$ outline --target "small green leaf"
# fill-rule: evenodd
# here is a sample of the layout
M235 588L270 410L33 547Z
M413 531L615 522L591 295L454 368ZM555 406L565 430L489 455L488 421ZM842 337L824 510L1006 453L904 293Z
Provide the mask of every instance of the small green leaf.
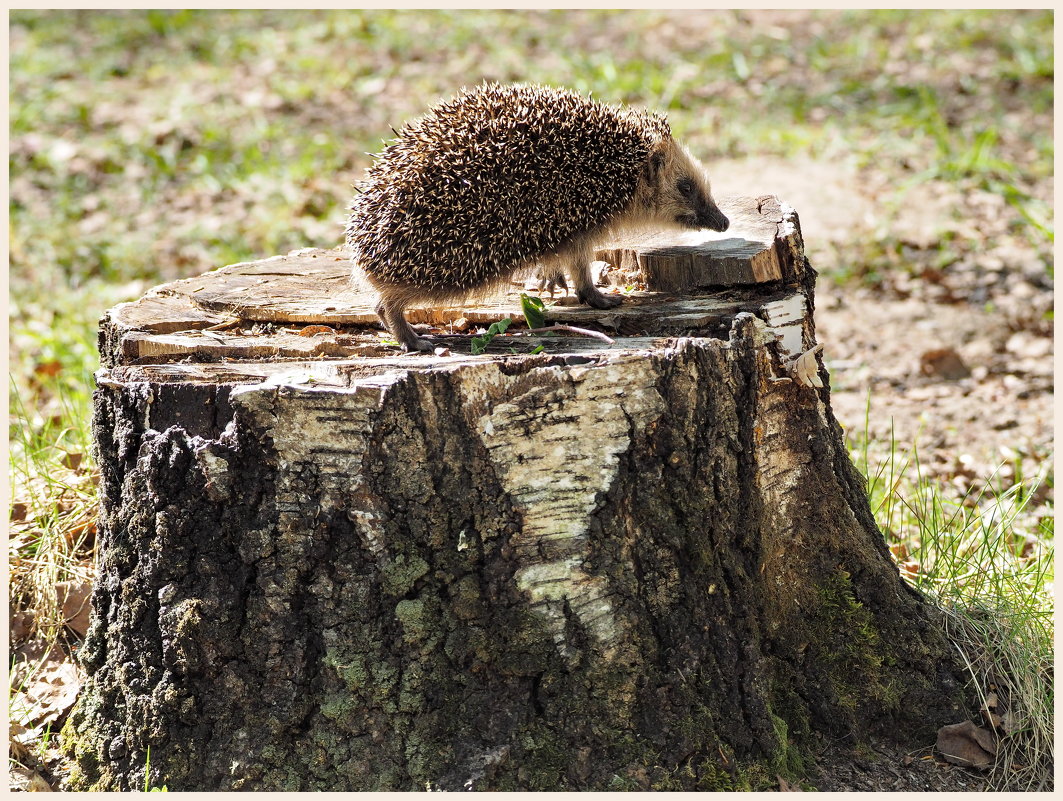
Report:
M496 336L505 332L512 322L512 318L506 317L492 324L484 334L473 338L471 344L471 353L474 355L481 355L486 349L487 344Z
M522 311L528 326L531 329L536 329L544 327L545 323L544 305L542 299L522 293L521 298Z
M512 318L507 317L493 323L488 329L487 334L488 337L492 337L504 333L512 323Z
M529 355L535 355L543 352L545 347L541 344L531 351Z

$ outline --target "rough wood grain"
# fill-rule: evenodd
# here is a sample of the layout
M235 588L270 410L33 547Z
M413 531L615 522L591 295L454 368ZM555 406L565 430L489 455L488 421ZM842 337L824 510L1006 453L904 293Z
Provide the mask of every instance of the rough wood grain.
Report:
M718 205L731 221L727 232L700 231L679 233L671 232L626 238L609 243L596 251L595 257L624 268L635 268L640 271L649 291L680 292L703 287L721 287L760 284L775 281L798 282L803 268L803 247L796 212L773 196L755 198L737 197L722 198Z
M263 260L232 265L200 276L157 287L142 299L110 309L101 321L100 350L104 366L169 358L296 358L318 356L340 357L368 353L377 342L376 297L370 288L350 284L351 265L344 249L307 249ZM620 265L637 264L650 291L631 293L624 304L608 313L571 305L572 298L548 299L547 321L599 327L629 335L681 334L716 324L716 334L724 330L737 312L748 311L767 317L761 306L784 295L805 294L805 268L795 212L773 198L726 198L720 201L733 221L727 235L673 232L652 237L643 245L616 246L598 253ZM482 327L506 316L521 319L519 284L508 291L440 308L411 308L407 313L410 323L444 327L462 319ZM337 328L336 334L303 341L293 338L299 327L317 324ZM677 298L673 295L705 285L737 288L729 295ZM785 288L768 293L738 290L751 284L785 283ZM796 298L786 302L791 308L807 308L807 302ZM278 333L255 323L288 327ZM796 338L787 336L788 347L795 346Z
M482 356L469 353L469 336L435 334L446 352L404 354L384 344L345 284L347 264L338 251L310 251L229 267L160 288L103 316L93 427L103 497L92 621L80 654L86 682L63 735L78 789L125 790L143 787L149 746L152 784L173 790L724 789L776 787L779 774L797 781L820 736L857 742L874 732L916 745L959 714L960 675L934 609L899 579L829 406L826 369L811 360L824 386L803 386L787 372L786 361L815 345L813 273L800 250L800 236L748 199L742 247L724 241L682 258L669 281L704 280L699 262L741 261L765 282L721 291L637 292L609 313L556 303L547 318L610 331L616 342L568 336L499 336ZM515 292L424 315L490 321L519 309Z

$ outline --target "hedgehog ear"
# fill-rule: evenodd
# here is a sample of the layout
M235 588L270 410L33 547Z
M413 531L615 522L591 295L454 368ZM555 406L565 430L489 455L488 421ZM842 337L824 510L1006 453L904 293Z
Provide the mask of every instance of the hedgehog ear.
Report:
M664 166L665 160L665 147L662 145L655 147L650 153L645 166L645 174L648 183L657 183Z

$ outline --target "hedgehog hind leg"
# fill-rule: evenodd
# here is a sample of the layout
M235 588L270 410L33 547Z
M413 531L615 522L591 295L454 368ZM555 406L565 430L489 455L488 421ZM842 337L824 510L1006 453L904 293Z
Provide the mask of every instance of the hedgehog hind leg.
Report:
M602 294L594 285L590 264L592 252L589 241L579 241L566 250L563 255L567 258L568 270L573 282L578 301L597 309L609 309L620 305L623 299L618 296Z
M432 352L436 346L429 340L418 336L403 315L405 304L401 299L382 294L375 308L376 313L386 329L394 336L404 351L411 352L423 351Z
M540 259L538 266L537 276L539 293L548 292L551 298L554 296L556 289L560 288L563 294L568 294L568 285L565 274L564 264L555 256Z

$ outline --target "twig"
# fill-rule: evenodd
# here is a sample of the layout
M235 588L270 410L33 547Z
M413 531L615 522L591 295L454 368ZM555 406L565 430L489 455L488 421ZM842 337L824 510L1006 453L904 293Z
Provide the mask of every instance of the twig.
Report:
M603 333L587 329L585 329L563 324L555 324L550 326L514 332L514 334L532 334L551 331L565 331L602 340L608 344L615 344L615 341Z
M224 330L238 327L242 322L241 318L237 316L200 330L211 331Z

